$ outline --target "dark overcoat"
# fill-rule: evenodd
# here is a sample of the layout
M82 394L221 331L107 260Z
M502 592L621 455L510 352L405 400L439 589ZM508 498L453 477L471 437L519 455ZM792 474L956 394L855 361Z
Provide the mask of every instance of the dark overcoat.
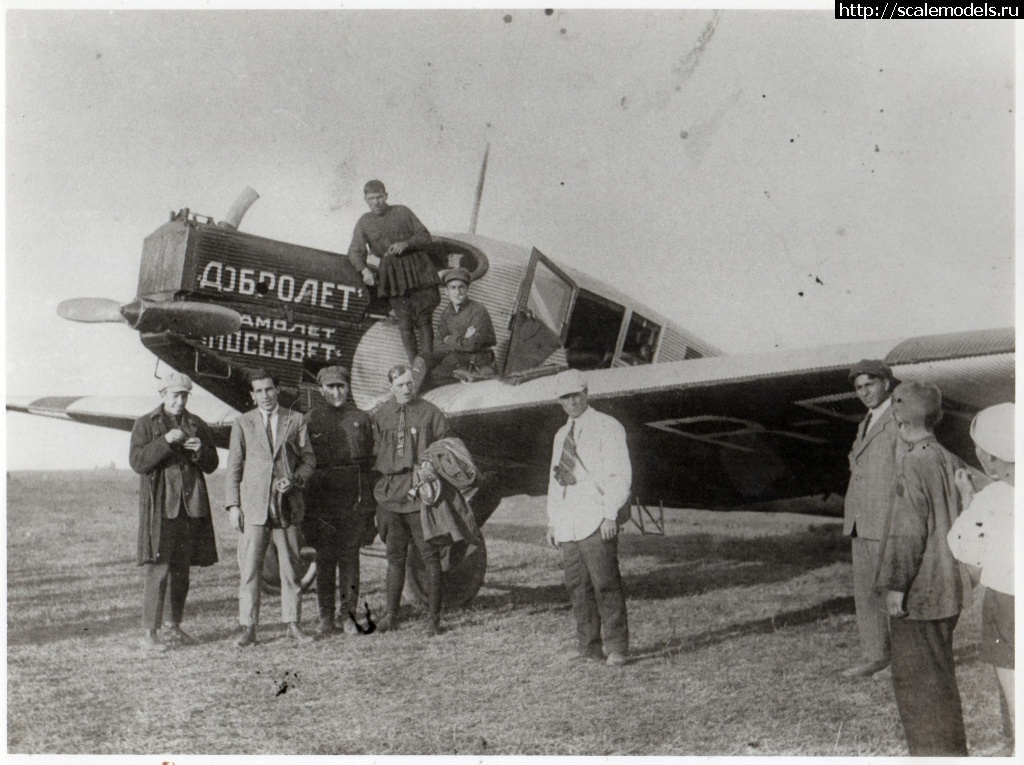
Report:
M162 415L163 404L136 420L132 430L129 460L131 468L140 475L137 564L162 563L166 552L161 550L161 534L165 505L164 471L181 459L180 450L175 450L164 437L168 430ZM201 449L188 457L201 471L196 480L196 489L205 514L198 520L191 562L192 566L210 566L218 561L208 493L203 473L213 473L219 465L219 459L211 428L201 419L185 409L182 416L182 429L200 439Z

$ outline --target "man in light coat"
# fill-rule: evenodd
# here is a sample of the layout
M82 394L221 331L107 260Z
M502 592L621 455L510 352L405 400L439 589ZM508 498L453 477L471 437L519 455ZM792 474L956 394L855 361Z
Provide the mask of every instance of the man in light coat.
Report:
M301 630L301 593L299 529L304 510L301 490L315 470L315 459L303 418L299 413L278 406L278 382L276 376L261 368L249 373L251 392L256 408L236 418L232 426L227 471L225 506L230 514L231 525L239 533L238 558L240 571L239 620L243 630L236 643L241 648L255 643L260 606L260 577L267 548L272 542L276 548L280 572L282 621L288 624L288 636L301 644L313 640Z
M547 539L549 544L561 549L566 585L577 627L577 658L601 661L605 655L608 666L622 666L627 662L629 637L626 607L618 563L618 512L628 503L631 491L632 473L624 428L617 420L590 407L586 382L579 371L571 369L555 377L557 397L569 419L554 437L547 503L548 524Z
M851 475L844 506L844 535L851 537L856 615L863 661L843 671L844 676L854 678L871 676L889 666L891 649L885 598L875 588L882 542L895 499L895 480L898 452L901 448L897 426L891 411L891 394L894 384L891 368L882 361L865 359L850 367L849 377L858 397L868 410L868 414L860 424L849 457Z

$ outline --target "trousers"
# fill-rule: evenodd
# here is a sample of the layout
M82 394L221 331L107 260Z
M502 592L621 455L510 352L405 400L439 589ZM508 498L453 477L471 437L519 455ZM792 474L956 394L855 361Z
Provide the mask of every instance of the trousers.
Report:
M367 516L359 512L350 512L342 515L317 520L320 526L314 547L317 555L316 584L320 617L329 617L335 613L336 592L340 583L341 602L338 612L355 618L358 606L360 581L360 549Z
M403 295L390 297L389 302L397 320L404 348L410 363L419 355L426 355L433 351L433 312L440 303L440 295L436 285L411 289Z
M892 641L892 660L891 667L894 691L898 710L911 756L967 756L966 736L960 696L956 679L953 652L953 633L959 616L935 620L919 620L904 618L889 618Z
M182 512L176 519L162 518L162 538L175 540L167 561L159 563L148 563L143 565L143 604L142 629L155 630L160 628L163 615L166 592L170 588L170 615L169 624L180 624L190 584L190 569L196 520Z
M409 543L414 543L424 564L425 571L429 618L436 623L441 619L442 595L441 548L424 538L420 512L402 513L379 509L385 520L387 571L387 611L392 619L397 618L404 584Z
M565 582L577 628L577 648L580 654L596 658L602 658L602 637L605 652L627 654L629 642L628 620L617 555L618 539L603 540L599 530L582 540L561 542Z
M281 616L284 623L298 623L301 619L300 549L297 526L291 525L287 528L272 527L264 525L245 524L239 536L237 553L240 571L239 602L239 623L243 626L256 626L259 622L261 598L260 579L266 553L270 543L274 544L278 557L281 586Z
M854 536L851 541L854 584L854 595L856 615L861 651L865 660L869 662L889 660L891 651L888 614L886 608L884 595L875 591L875 578L878 561L881 550L881 542Z

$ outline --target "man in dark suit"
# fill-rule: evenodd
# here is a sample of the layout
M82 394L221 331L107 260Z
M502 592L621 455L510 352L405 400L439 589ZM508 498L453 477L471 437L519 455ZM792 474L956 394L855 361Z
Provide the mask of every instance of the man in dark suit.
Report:
M852 537L852 550L855 605L863 662L843 671L845 677L869 677L889 666L891 649L885 597L877 592L875 584L882 542L895 499L895 478L900 440L891 409L891 393L895 383L890 367L880 360L862 360L850 368L849 377L858 397L868 410L868 414L860 424L849 457L851 476L845 499L844 516L844 535Z
M251 395L258 407L237 417L232 426L228 459L225 503L233 527L239 532L238 555L240 571L239 620L243 630L236 642L240 648L255 643L260 606L260 577L267 548L272 542L276 548L280 571L282 620L288 625L288 637L302 644L313 640L300 629L301 609L300 553L299 529L304 509L301 490L312 474L315 466L315 459L302 415L278 406L278 382L276 376L262 368L250 372Z
M174 371L161 380L160 391L163 404L134 422L130 444L129 464L140 476L137 563L144 568L142 648L152 651L165 651L168 643L191 644L195 642L180 626L190 583L190 566L209 566L218 561L208 495L204 474L215 472L219 461L212 433L208 425L185 408L192 386L189 376ZM170 591L170 618L165 624L165 643L157 637L168 587Z

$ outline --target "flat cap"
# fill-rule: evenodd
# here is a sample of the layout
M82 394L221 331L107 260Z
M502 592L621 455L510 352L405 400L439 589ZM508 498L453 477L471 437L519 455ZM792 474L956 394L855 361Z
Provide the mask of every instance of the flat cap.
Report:
M193 385L191 380L187 375L177 372L172 372L161 379L159 387L159 393L172 392L191 392Z
M442 280L445 285L452 281L461 280L468 285L471 280L471 276L468 270L461 267L448 270L444 273Z
M970 429L970 435L976 445L992 456L1009 463L1015 462L1014 439L1014 429L1015 407L1014 403L1003 403L986 408L978 413L972 422Z
M852 383L860 374L867 374L882 379L893 379L893 374L891 369L884 361L868 359L863 359L850 367L848 378Z
M580 371L575 369L569 369L557 375L555 379L556 385L556 396L560 397L580 392L587 388L586 380Z
M369 180L364 186L364 195L371 193L386 193L386 189L384 183L379 180Z
M336 365L322 368L317 375L317 380L321 385L340 384L349 384L350 380L350 374L346 367Z
M898 385L892 394L894 411L898 418L920 425L929 421L933 423L938 422L937 418L941 415L942 399L941 391L936 384L924 382L908 381Z

